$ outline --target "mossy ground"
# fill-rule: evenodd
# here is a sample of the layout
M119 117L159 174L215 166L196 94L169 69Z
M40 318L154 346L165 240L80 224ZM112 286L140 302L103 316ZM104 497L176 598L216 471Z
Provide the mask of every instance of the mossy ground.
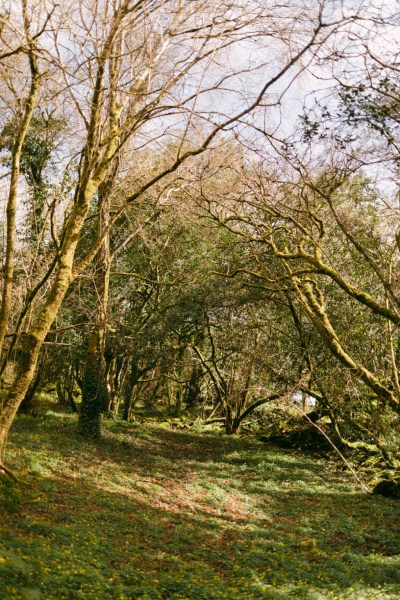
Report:
M4 480L0 486L0 600L32 599L97 599L238 599L400 598L400 502L366 494L354 486L349 474L328 462L287 450L269 448L259 442L216 434L174 431L164 426L105 422L103 440L95 446L76 437L76 416L48 413L37 418L19 417L9 439L7 464L20 471L30 487Z

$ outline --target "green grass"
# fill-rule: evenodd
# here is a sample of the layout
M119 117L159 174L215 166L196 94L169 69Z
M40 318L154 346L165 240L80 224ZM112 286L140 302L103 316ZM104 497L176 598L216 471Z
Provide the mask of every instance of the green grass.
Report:
M107 422L103 440L95 446L76 438L74 416L50 413L37 418L19 417L8 444L8 465L20 471L31 488L5 480L0 487L0 600L33 599L196 599L234 599L334 598L359 599L400 597L400 502L366 494L354 486L349 474L332 464L294 452L278 450L250 440L208 433L178 432L161 426Z

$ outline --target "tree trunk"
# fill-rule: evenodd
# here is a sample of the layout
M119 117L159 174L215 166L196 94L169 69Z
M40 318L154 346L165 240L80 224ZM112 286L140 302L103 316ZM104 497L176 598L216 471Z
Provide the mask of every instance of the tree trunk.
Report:
M173 416L180 418L182 414L182 389L181 385L178 384L176 389L175 396L175 400L173 410Z
M89 439L98 440L100 436L100 418L102 410L104 394L104 360L101 348L102 341L99 335L99 329L95 329L90 336L89 346L86 359L83 379L82 400L78 425L78 430L80 434Z
M25 102L24 112L22 120L13 145L12 154L11 176L9 192L6 208L6 247L5 260L3 268L3 285L0 309L0 356L2 354L12 302L12 296L14 280L14 267L16 240L18 185L21 166L21 157L23 145L29 128L34 111L39 87L39 74L35 52L35 45L30 37L29 24L25 8L23 6L25 35L29 48L28 54L29 58L31 74L31 83L29 92Z
M199 380L202 375L203 371L201 364L194 364L189 382L188 383L186 391L186 405L188 410L193 411L197 408L200 403L201 399L201 387L199 383Z
M58 260L58 266L49 292L42 308L33 322L30 330L20 336L20 348L16 362L13 381L9 391L3 402L0 415L0 459L2 459L7 436L18 409L33 379L42 345L57 315L72 280L72 271L75 252L80 232L84 223L91 198L95 190L87 183L87 188L79 193L74 208L66 225L63 244Z
M108 392L107 388L105 352L106 342L106 324L109 294L110 263L109 222L111 181L107 181L99 191L99 204L98 235L99 239L104 238L96 263L95 276L95 292L97 300L97 323L90 336L84 372L81 409L78 426L78 430L81 435L90 439L98 439L100 435L100 415L104 408L109 406Z
M71 408L72 412L78 413L78 409L75 402L74 395L75 376L74 367L71 363L63 374L63 378L59 379L56 384L56 390L59 404L64 408Z
M34 408L33 400L38 389L39 385L41 381L41 375L40 364L36 374L27 391L22 402L21 403L18 410L19 413L24 414L33 415L35 411Z
M128 421L130 417L132 407L135 396L136 390L136 385L140 376L140 372L137 364L135 360L132 360L128 380L126 381L125 394L125 399L123 415L123 420Z
M40 351L44 338L43 331L40 336L32 332L23 336L22 346L19 354L14 381L5 399L0 416L0 460L2 460L5 446L9 430L12 424L18 409L33 379Z
M225 432L229 435L237 433L239 429L241 422L237 415L236 411L232 410L229 405L226 410L225 425Z

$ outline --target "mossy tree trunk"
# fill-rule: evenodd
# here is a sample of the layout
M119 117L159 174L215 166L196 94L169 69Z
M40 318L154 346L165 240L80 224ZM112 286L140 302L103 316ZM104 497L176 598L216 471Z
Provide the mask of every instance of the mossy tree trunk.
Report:
M58 313L64 298L75 276L74 267L75 254L80 235L85 222L91 201L108 172L111 158L115 155L117 148L117 136L110 133L108 145L103 153L100 164L94 164L93 160L99 157L94 151L97 143L95 133L100 127L100 106L104 73L104 63L108 54L112 49L111 45L107 44L104 51L105 56L100 57L96 84L93 95L90 130L83 153L83 159L80 178L76 190L74 204L71 212L63 227L53 279L45 300L29 330L20 336L20 346L15 368L13 382L3 404L0 416L0 457L2 457L8 433L20 405L33 379L42 345Z
M101 131L101 112L104 90L105 69L109 56L113 51L117 27L123 17L123 13L116 11L114 19L114 26L105 42L102 53L98 59L98 66L91 104L91 111L87 138L82 153L82 161L79 180L76 187L73 207L69 216L66 220L59 238L56 261L48 274L48 278L54 268L54 275L48 292L41 308L34 319L28 331L20 335L18 356L15 367L13 381L1 408L0 419L0 460L2 459L8 433L19 407L25 396L34 377L42 345L58 313L64 298L74 278L74 262L76 249L88 212L93 197L109 172L110 162L117 152L118 142L115 106L110 106L110 128L104 150L100 151Z
M232 407L228 405L226 408L225 425L225 430L226 434L231 435L237 433L240 425L240 421L238 415L236 411L232 409Z
M187 385L186 392L186 406L189 411L195 411L201 402L202 396L202 392L200 382L200 380L203 374L203 370L201 364L194 363L189 381Z
M109 294L110 262L109 222L110 208L110 194L112 187L112 181L108 180L99 190L99 203L98 236L103 242L96 261L94 286L97 302L97 322L90 335L87 352L83 379L82 398L78 427L79 433L89 439L98 439L100 435L100 417L104 407L109 405L106 371L106 363L105 356L107 325L107 318Z
M65 230L64 244L59 257L59 264L50 290L44 305L34 321L29 331L20 336L20 344L13 381L9 391L5 399L0 416L0 457L2 454L9 430L19 407L33 379L37 365L41 348L47 334L57 315L63 300L71 282L74 257L79 234L85 219L90 199L92 195L89 190L80 194L79 202L74 206L73 217L69 220Z
M100 418L102 410L104 390L104 359L102 353L103 347L100 333L97 329L91 333L86 359L83 380L82 401L80 411L78 426L78 430L80 434L89 439L98 439L100 436Z
M18 412L24 414L28 414L33 415L35 412L34 404L33 400L41 382L42 376L40 366L37 370L36 374L29 387L19 408Z
M31 79L29 91L25 101L21 123L16 134L12 149L10 184L6 208L6 241L5 258L3 270L3 283L0 310L0 357L2 353L9 320L14 282L14 271L16 240L17 202L19 191L19 180L21 169L21 159L23 146L32 118L36 104L38 93L40 76L36 53L36 41L32 39L29 20L26 9L26 4L22 2L25 37L27 45Z

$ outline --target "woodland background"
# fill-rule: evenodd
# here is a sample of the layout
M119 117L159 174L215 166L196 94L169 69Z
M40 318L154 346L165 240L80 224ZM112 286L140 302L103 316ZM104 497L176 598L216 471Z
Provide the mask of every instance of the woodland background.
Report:
M400 137L400 48L398 3L375 0L225 0L22 0L0 4L0 443L1 497L5 513L0 572L8 598L370 598L399 598L396 501L399 497L400 333ZM394 500L365 494L374 490Z

